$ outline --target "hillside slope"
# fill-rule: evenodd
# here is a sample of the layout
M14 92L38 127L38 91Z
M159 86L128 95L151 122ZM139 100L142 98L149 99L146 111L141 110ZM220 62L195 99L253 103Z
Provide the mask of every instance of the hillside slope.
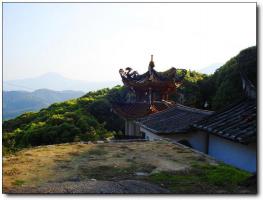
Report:
M62 143L76 141L84 141L104 139L123 130L124 126L124 122L111 111L110 101L115 98L121 98L123 87L118 86L112 89L105 89L94 92L90 92L80 98L74 99L59 103L55 103L47 108L43 108L38 112L31 112L25 113L14 119L11 119L3 122L3 139L4 153L15 151L24 147Z
M211 92L211 101L210 103L213 109L217 110L222 109L226 106L235 101L244 97L240 72L246 74L250 81L257 87L257 47L254 46L241 51L238 55L232 58L216 71L210 81L211 86L213 83L214 92Z
M106 88L95 92L90 92L80 98L67 101L60 103L56 103L36 113L26 113L14 119L3 122L3 136L4 152L12 152L25 147L76 141L85 141L103 139L121 134L124 130L124 121L112 112L111 107L111 102L123 102L128 101L131 92L123 86L117 86L111 89ZM185 105L200 108L204 108L205 101L209 103L207 109L220 110L229 104L238 100L244 96L242 91L241 78L239 73L241 69L256 86L257 80L257 51L256 47L250 47L240 52L240 54L231 59L227 62L212 75L207 75L192 71L188 71L182 85L172 97L172 99Z
M25 112L33 111L37 111L43 108L47 107L52 104L52 103L65 101L71 99L77 98L84 95L84 93L80 91L56 91L45 89L40 89L33 92L21 91L3 91L3 120L13 118L20 115Z
M177 93L173 96L173 100L181 102L182 96L184 97L182 102L184 105L191 106L199 108L204 108L214 110L220 110L232 103L244 97L241 80L240 72L243 72L256 87L257 85L257 47L253 46L243 50L237 55L227 61L224 65L217 69L215 73L211 75L202 74L194 71L188 71L186 76L181 87L177 91ZM208 106L204 107L207 101Z

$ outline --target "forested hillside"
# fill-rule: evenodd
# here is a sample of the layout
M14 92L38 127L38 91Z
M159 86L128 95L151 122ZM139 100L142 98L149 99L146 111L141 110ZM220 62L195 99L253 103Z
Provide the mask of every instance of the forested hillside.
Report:
M111 103L116 102L127 101L130 92L123 86L117 86L111 89L104 89L94 92L90 92L80 98L59 103L56 103L47 108L41 110L35 113L26 113L14 119L3 122L3 141L5 153L26 147L33 146L76 141L83 141L103 139L117 134L121 134L124 128L124 121L111 111ZM257 54L256 47L251 47L240 52L240 54L232 58L221 67L211 76L192 71L188 71L182 86L178 90L171 98L186 105L203 109L206 101L209 106L205 109L219 110L231 103L236 101L243 97L240 73L241 69L249 78L256 87L257 83Z
M117 86L111 90L105 89L94 92L90 92L81 98L70 100L60 103L55 103L48 107L37 112L30 112L23 114L17 118L6 121L3 124L3 135L4 151L9 152L25 147L61 143L76 141L92 141L100 139L104 139L112 136L118 132L123 130L124 123L111 111L110 101L122 93L123 87Z
M171 97L176 101L181 101L181 96L184 96L182 103L186 105L195 107L200 108L204 108L205 102L209 103L206 109L214 110L216 111L222 109L229 104L243 97L242 85L241 81L240 72L242 71L257 88L257 47L251 47L241 51L238 55L232 58L217 70L214 74L210 75L203 74L193 71L188 71L182 86L178 89L176 94Z
M221 109L230 103L242 98L244 95L242 89L242 84L240 76L241 71L246 74L250 81L257 87L257 47L251 47L242 51L236 56L231 59L227 62L214 73L208 82L208 84L210 91L210 105L212 105L212 109L217 110Z

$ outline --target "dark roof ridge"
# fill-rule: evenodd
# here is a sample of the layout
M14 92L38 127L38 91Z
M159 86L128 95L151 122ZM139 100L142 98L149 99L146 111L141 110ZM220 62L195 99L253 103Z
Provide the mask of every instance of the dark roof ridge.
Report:
M219 112L215 113L204 119L191 125L196 129L203 130L221 137L237 142L244 143L244 144L254 142L256 141L257 134L256 123L256 99L252 99L247 97L245 97L232 104Z
M206 118L194 124L193 123L193 127L198 127L198 123L201 123L207 120L209 120L213 117L216 116L221 118L221 115L225 115L223 114L234 112L231 110L235 110L237 106L238 108L242 103L250 101L253 101L246 98L243 98L241 99L240 100L233 103L229 105L223 109L217 112L214 112L211 116L210 114L209 118Z
M166 134L171 133L186 133L191 127L190 125L212 114L213 112L214 111L203 110L195 108L184 106L180 104L175 103L174 106L166 109L157 113L154 113L148 116L138 119L137 122L142 127L154 133Z
M215 113L214 111L207 110L195 108L194 107L190 107L177 103L176 102L176 106L180 109L186 110L192 112L203 114L205 114L209 115Z

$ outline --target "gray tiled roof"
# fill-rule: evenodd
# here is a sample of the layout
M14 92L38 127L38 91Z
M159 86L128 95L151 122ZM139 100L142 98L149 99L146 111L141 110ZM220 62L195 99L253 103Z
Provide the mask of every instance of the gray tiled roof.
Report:
M251 99L247 98L236 103L230 106L222 111L212 115L210 117L193 124L193 128L194 127L200 130L203 130L208 132L230 140L242 143L250 143L256 141L257 131L257 108L256 99Z
M229 106L222 111L210 116L210 117L198 122L199 123L192 124L195 128L206 131L210 133L236 142L243 143L247 144L248 143L256 142L257 136L257 108L256 93L256 89L254 86L243 72L240 72L244 94L245 94L246 98L242 99L239 101Z
M143 127L155 133L161 134L178 133L182 133L186 132L191 128L190 125L198 121L199 121L205 117L210 115L213 113L212 111L202 110L185 106L184 106L180 104L177 104L173 107L165 110L145 117L138 120L137 122Z

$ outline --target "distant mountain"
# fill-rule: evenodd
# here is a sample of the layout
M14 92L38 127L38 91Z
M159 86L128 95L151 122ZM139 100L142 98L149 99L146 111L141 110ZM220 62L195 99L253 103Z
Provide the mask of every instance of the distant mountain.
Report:
M205 74L209 74L208 75L212 74L219 68L224 64L222 63L216 63L212 64L206 67L199 70L198 71Z
M3 119L8 119L13 118L25 112L33 111L37 111L43 108L47 107L51 104L56 102L60 102L71 99L76 98L77 98L84 95L84 93L80 91L56 91L45 89L40 89L33 92L23 91L3 91Z
M89 91L93 91L108 87L110 88L121 83L122 82L112 81L107 81L101 82L89 81L75 80L64 77L59 74L55 73L48 73L41 76L33 78L22 79L18 80L12 80L4 81L3 84L3 90L6 91L23 90L28 91L32 91L37 90L43 88L59 91L68 90L75 90L87 92Z

